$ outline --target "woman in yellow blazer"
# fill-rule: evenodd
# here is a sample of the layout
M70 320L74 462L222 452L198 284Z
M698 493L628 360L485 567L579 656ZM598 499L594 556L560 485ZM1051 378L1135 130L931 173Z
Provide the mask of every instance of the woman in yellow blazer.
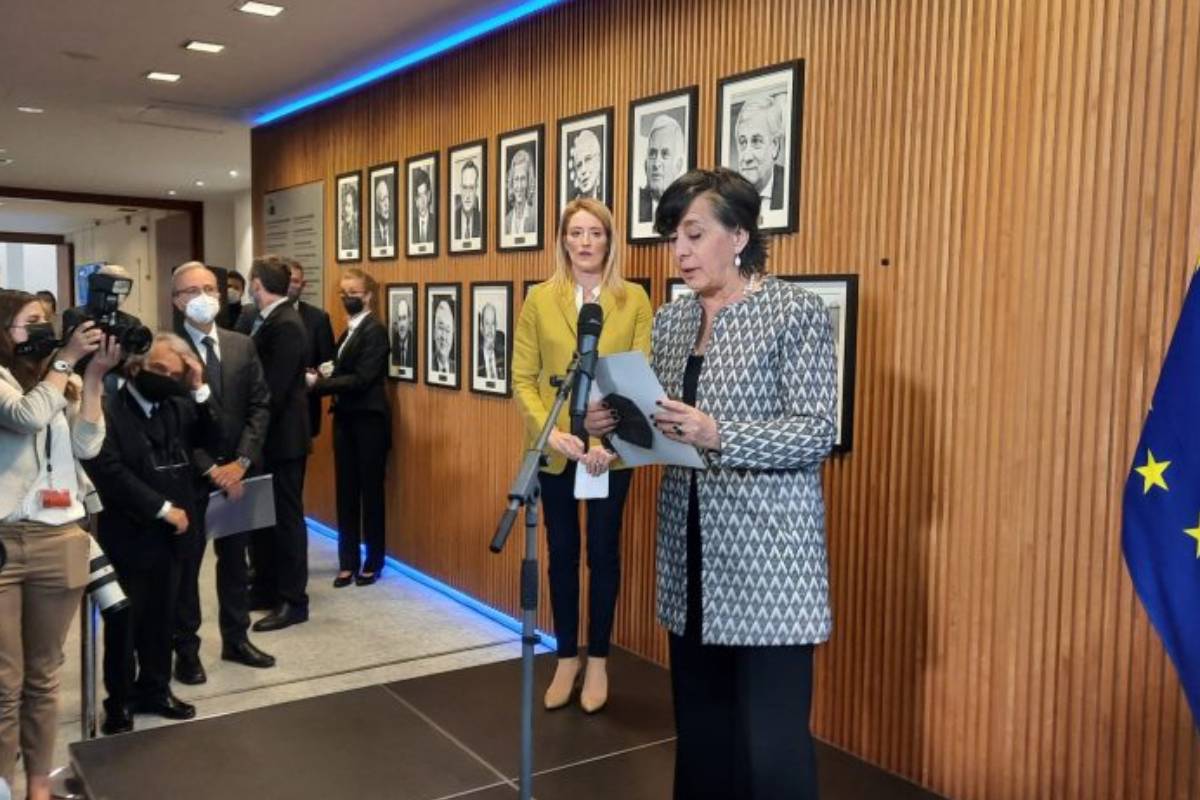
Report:
M578 311L584 302L598 302L603 309L603 326L598 346L600 356L637 349L649 354L653 313L644 289L621 278L615 256L612 214L602 203L583 197L568 204L559 222L554 276L531 289L523 305L514 340L512 382L526 431L527 445L532 444L544 425L557 392L550 379L565 374L576 348ZM548 465L539 473L548 538L550 592L558 649L558 667L543 700L548 710L569 704L581 666L578 655L580 527L574 490L576 465L581 463L594 476L611 468L608 497L587 500L587 552L590 575L587 666L579 703L588 714L600 710L607 701L608 685L606 663L620 578L619 542L622 514L632 474L596 438L586 443L570 433L568 410L564 408L550 437Z

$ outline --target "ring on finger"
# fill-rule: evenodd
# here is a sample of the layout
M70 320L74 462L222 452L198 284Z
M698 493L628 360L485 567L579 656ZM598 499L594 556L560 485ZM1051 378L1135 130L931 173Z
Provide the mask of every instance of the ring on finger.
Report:
M683 435L683 430L680 424L675 424L673 428L675 435L679 436Z

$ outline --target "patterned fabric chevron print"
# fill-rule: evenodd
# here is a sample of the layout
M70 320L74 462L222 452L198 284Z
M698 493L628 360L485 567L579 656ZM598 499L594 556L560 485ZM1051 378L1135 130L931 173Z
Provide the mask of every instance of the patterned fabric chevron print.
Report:
M829 639L831 624L821 467L835 436L836 378L831 324L822 300L810 293L775 278L767 278L756 291L716 313L697 393L697 407L717 419L722 452L710 455L708 468L696 475L702 537L702 640L705 644L758 645L815 644ZM657 564L657 604L660 621L672 632L683 636L686 617L686 520L691 469L670 467L665 470L658 503ZM651 360L668 396L680 398L685 367L701 326L702 310L698 298L690 295L660 308L655 317Z

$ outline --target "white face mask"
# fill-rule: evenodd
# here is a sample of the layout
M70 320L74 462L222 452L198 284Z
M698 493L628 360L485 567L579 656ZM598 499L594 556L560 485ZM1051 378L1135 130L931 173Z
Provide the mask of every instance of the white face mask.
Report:
M217 298L203 293L189 300L186 306L185 313L188 319L202 325L207 325L212 322L220 311L220 304Z

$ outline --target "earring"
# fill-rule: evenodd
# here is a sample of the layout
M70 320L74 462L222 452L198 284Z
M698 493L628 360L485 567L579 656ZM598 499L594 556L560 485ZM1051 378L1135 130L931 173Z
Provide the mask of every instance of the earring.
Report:
M735 267L740 268L742 263L740 254L736 254L734 259Z

